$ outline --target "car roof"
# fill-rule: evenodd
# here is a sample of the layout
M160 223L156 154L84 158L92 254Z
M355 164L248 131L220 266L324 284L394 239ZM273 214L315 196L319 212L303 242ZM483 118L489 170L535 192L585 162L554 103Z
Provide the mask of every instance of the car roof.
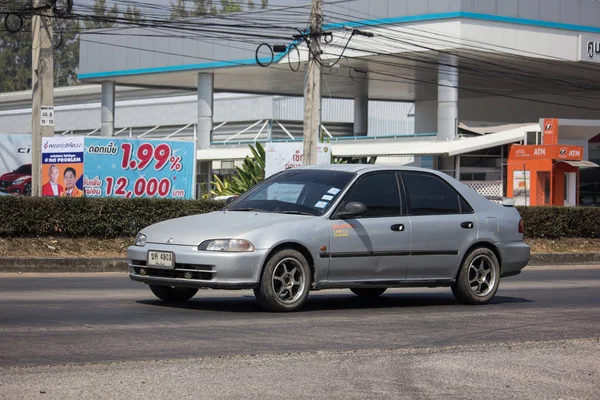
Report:
M313 165L297 167L296 169L326 170L333 171L340 171L356 173L364 173L376 171L392 170L407 171L424 171L432 173L438 173L435 170L409 166L387 165L380 164L376 165L370 164L320 164L318 165Z

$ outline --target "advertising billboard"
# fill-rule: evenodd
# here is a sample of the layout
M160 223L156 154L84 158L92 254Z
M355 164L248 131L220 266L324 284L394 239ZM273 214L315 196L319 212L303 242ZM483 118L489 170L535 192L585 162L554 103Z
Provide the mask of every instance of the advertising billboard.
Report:
M70 137L50 137L42 139L42 196L54 196L81 197L84 195L83 188L84 159L83 154L85 137L72 136Z
M284 170L298 167L303 165L303 143L300 142L296 143L267 143L265 149L266 158L265 163L265 178ZM316 164L330 164L331 160L331 145L327 143L317 143L317 157Z
M185 141L148 140L103 138L86 138L84 155L85 165L83 186L88 197L123 197L127 198L138 197L175 198L190 199L195 198L195 142Z
M195 199L195 141L183 141L101 138L77 136L55 136L42 138L42 196L89 197L120 197L129 198L142 197ZM31 190L31 135L0 135L0 193L20 194Z
M31 135L3 134L0 137L0 194L26 194L31 192Z

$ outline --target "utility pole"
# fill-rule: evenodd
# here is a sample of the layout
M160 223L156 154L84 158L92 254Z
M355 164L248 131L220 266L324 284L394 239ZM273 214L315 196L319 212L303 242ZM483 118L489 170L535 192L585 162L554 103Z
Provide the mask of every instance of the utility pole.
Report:
M321 118L321 71L319 67L321 52L321 34L323 15L322 0L312 0L312 7L310 25L310 31L308 44L309 48L309 52L308 69L304 95L305 106L304 113L303 138L304 147L303 158L303 165L314 165L317 161L317 146L320 128Z
M54 97L53 92L54 86L53 77L54 59L53 61L52 26L53 11L51 6L45 6L48 2L41 4L41 0L34 0L33 6L34 14L32 21L32 34L33 38L32 49L32 196L41 196L42 178L41 174L42 166L42 138L54 136Z

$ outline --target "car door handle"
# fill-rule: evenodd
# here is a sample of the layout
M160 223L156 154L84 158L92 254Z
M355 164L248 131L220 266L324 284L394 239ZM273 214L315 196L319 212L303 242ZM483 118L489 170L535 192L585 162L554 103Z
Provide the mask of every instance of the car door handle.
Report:
M405 228L403 224L395 224L391 226L391 230L394 231L404 231Z
M467 221L461 223L461 228L468 229L472 229L474 226L473 222Z

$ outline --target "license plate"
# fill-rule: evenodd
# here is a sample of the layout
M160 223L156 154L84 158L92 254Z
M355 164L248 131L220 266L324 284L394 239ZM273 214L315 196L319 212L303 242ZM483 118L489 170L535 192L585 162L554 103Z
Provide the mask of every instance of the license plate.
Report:
M149 251L148 254L148 261L147 263L149 267L162 268L166 269L170 269L174 267L174 260L173 253L169 252Z

